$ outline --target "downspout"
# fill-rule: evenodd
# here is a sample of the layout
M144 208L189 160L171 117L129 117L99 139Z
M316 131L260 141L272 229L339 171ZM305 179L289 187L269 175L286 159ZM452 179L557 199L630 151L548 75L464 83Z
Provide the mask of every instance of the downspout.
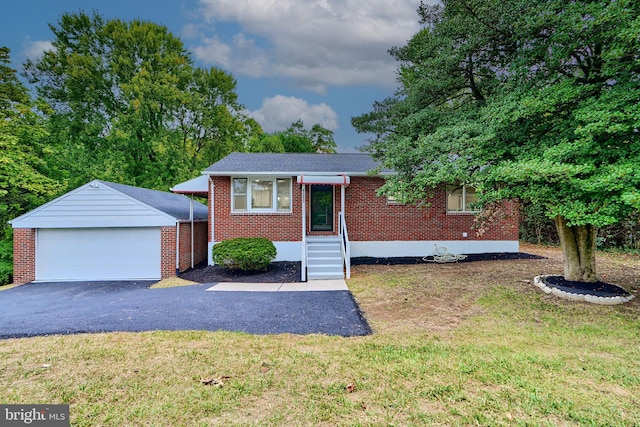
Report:
M208 212L211 212L208 215L208 226L210 230L211 234L211 243L213 243L215 239L214 228L215 221L214 208L215 207L214 202L214 183L212 179L211 175L209 175L209 179L208 202L209 206L208 207ZM212 259L211 249L207 248L207 260ZM213 264L212 260L210 264Z

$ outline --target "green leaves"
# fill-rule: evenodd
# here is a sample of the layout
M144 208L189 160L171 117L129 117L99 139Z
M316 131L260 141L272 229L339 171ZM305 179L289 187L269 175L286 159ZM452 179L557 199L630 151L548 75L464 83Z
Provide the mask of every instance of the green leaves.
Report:
M64 14L56 24L50 26L54 34L53 49L36 62L26 62L26 74L50 107L51 143L56 145L58 174L68 177L72 185L79 185L90 179L99 178L159 189L165 189L196 174L205 167L232 151L242 147L256 129L243 112L243 107L237 102L236 83L231 75L217 68L205 69L195 68L181 40L170 33L166 27L151 22L141 21L104 20L99 14ZM85 163L78 166L77 159L82 159Z
M337 147L333 137L333 131L325 128L319 124L315 124L309 129L305 129L302 119L292 123L287 130L276 132L271 134L265 133L258 135L251 140L246 147L249 152L268 152L281 153L286 152L309 153L335 153Z
M10 280L13 262L12 231L7 222L44 202L58 192L64 186L46 176L47 168L46 160L49 154L42 140L48 135L43 119L32 110L33 106L26 89L16 77L15 71L8 67L9 59L9 49L0 47L0 285L5 284Z
M574 224L610 224L626 216L638 206L640 159L640 76L637 53L640 49L640 4L631 1L601 2L580 1L568 3L562 0L501 2L488 0L465 2L445 0L443 9L421 8L424 28L403 47L392 49L391 53L399 60L399 80L402 85L397 96L375 104L373 112L353 119L354 126L362 132L375 132L375 138L364 148L400 174L388 181L388 189L407 191L406 198L417 201L441 182L475 182L483 192L482 201L489 202L510 197L543 205L551 217L561 215Z
M389 178L381 191L409 202L428 203L434 188L443 183L472 183L479 191L479 200L487 206L501 200L516 199L534 205L551 218L560 219L565 229L560 239L568 239L574 226L591 230L637 215L640 202L640 3L632 0L605 1L523 0L509 1L479 0L475 1L443 0L443 8L421 5L419 12L425 27L403 47L391 49L391 53L399 62L398 79L401 85L396 95L374 105L373 112L351 119L357 131L375 134L365 149L398 174ZM567 256L567 266L576 260ZM590 258L581 261L586 265L592 262Z
M273 243L269 239L258 237L240 238L229 239L215 244L212 250L212 255L213 261L217 264L232 270L249 271L267 271L271 262L276 258L277 251Z

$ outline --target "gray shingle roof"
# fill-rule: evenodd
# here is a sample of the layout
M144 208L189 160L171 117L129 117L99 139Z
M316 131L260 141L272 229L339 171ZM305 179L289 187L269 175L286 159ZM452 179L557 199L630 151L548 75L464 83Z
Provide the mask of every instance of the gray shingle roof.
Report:
M190 199L183 195L148 189L98 180L101 183L137 200L148 205L177 219L182 220L187 220L190 216ZM207 206L194 200L194 220L204 220L208 218L208 211Z
M203 172L206 174L220 176L231 175L241 173L289 173L293 175L302 174L330 174L367 175L369 171L378 167L378 163L368 154L348 153L325 154L307 153L232 153L209 167ZM381 173L390 173L387 169Z

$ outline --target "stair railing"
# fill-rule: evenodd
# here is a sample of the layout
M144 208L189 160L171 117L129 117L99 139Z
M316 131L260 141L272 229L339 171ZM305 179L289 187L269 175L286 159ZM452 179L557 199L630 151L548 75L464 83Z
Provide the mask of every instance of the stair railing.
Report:
M343 260L343 264L345 268L346 278L349 279L350 277L350 270L351 266L350 257L350 244L346 222L343 214L339 211L339 232L341 251L342 256Z

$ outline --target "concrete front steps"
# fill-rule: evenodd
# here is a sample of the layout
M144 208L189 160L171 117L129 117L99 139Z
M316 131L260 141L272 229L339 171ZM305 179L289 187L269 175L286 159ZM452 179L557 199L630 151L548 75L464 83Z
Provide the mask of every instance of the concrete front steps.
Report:
M307 236L307 280L317 280L344 279L343 263L340 244L339 236Z

